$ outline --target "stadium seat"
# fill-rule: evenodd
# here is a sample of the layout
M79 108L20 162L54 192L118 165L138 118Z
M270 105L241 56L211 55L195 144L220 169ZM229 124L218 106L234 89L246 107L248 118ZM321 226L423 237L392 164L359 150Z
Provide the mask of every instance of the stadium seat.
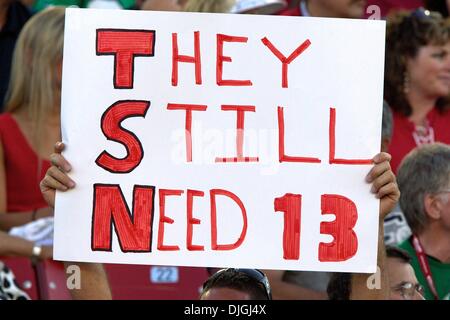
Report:
M46 260L37 263L36 268L36 272L39 285L39 293L40 299L45 300L70 300L71 296L67 288L65 271L63 263L56 261L50 260Z
M208 277L207 268L179 267L150 266L140 265L128 265L106 264L105 268L108 274L109 280L111 287L113 299L126 300L132 299L137 300L151 299L156 300L194 300L198 299L201 287L203 283Z

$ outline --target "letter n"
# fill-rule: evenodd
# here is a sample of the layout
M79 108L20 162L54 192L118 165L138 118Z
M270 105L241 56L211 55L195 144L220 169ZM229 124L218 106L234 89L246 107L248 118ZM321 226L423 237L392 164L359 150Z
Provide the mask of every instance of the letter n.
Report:
M151 186L143 186L135 185L133 189L133 197L132 212L131 214L121 189L119 185L98 184L94 184L93 214L92 229L92 241L91 245L93 251L112 251L112 228L114 224L115 229L122 252L151 252L152 229L154 205L154 195L155 187Z

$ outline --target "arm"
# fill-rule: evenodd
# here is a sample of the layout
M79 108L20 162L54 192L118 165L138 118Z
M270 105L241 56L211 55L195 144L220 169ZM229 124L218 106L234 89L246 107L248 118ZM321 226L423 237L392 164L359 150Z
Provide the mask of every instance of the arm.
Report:
M377 264L380 269L381 285L381 289L369 289L367 285L368 274L353 274L351 282L351 291L350 300L385 300L389 299L390 291L389 280L386 268L386 255L384 243L384 226L383 224L385 216L392 210L400 197L400 193L397 185L395 176L392 171L389 163L391 156L386 153L379 153L374 159L375 165L369 173L367 177L367 182L372 183L373 187L373 192L380 201L379 224L378 247L378 253Z
M90 263L81 263L65 262L64 264L66 269L70 266L75 265L79 267L80 271L80 289L69 289L71 295L74 300L111 300L112 298L111 292L107 276L102 264Z
M66 268L71 265L76 265L80 268L81 284L81 288L69 290L73 298L78 300L91 299L99 299L110 300L112 297L107 276L102 264L92 263L79 263L65 262ZM41 192L50 207L54 208L56 190L63 191L69 190L75 187L75 183L66 175L71 169L70 165L61 154L64 147L64 143L58 142L55 146L55 152L50 157L52 165L48 170L45 177L40 184Z
M11 236L8 234L0 231L0 255L8 256L12 256L31 257L33 256L32 252L33 252L34 243L30 241L17 237ZM41 253L39 257L41 259L46 259L52 257L52 247L44 246L43 245Z
M272 291L273 299L276 300L326 300L327 296L326 292L321 292L305 288L295 284L287 282L283 280L284 271L280 270L264 270L264 272L268 278Z
M7 231L14 227L24 225L38 219L51 216L53 215L53 209L49 207L37 209L35 214L33 211L13 213L0 213L0 230Z

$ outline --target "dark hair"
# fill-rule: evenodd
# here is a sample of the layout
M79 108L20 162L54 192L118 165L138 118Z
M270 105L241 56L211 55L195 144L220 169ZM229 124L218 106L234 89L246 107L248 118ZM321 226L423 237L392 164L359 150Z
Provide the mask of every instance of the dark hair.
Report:
M401 260L406 263L410 264L412 260L412 259L409 253L406 251L400 248L391 246L386 246L386 254L388 258L397 258Z
M329 300L349 300L351 293L351 273L333 273L328 284L327 288L327 292Z
M411 107L404 93L405 76L407 59L416 57L420 48L431 44L436 45L441 45L446 44L449 39L449 29L441 15L436 12L431 12L421 8L411 13L404 12L400 12L390 17L387 28L386 41L385 85L384 86L385 98L391 107L405 116L410 116L412 112ZM441 113L448 107L447 97L443 97L437 100L436 106Z
M447 5L446 0L424 0L425 8L432 11L436 11L440 13L443 17L447 18L449 15L448 9Z
M252 300L270 300L272 299L270 286L267 278L263 272L257 269L242 269L229 268L220 270L211 276L203 285L203 289L201 295L201 297L209 290L213 288L229 288L248 293Z

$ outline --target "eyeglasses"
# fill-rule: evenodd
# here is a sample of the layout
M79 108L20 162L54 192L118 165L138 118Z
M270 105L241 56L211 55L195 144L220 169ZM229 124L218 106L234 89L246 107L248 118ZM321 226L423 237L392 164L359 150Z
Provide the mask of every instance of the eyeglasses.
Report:
M419 294L422 298L424 294L424 288L422 285L418 284L414 284L410 282L403 282L397 286L393 287L392 290L400 293L404 300L413 300L416 294Z
M261 271L257 269L230 268L226 268L218 271L203 284L203 289L205 289L207 285L211 283L213 281L221 274L225 272L229 272L231 271L236 273L240 273L244 274L250 278L257 281L258 283L264 287L266 295L269 300L272 300L272 297L270 285L267 276Z

